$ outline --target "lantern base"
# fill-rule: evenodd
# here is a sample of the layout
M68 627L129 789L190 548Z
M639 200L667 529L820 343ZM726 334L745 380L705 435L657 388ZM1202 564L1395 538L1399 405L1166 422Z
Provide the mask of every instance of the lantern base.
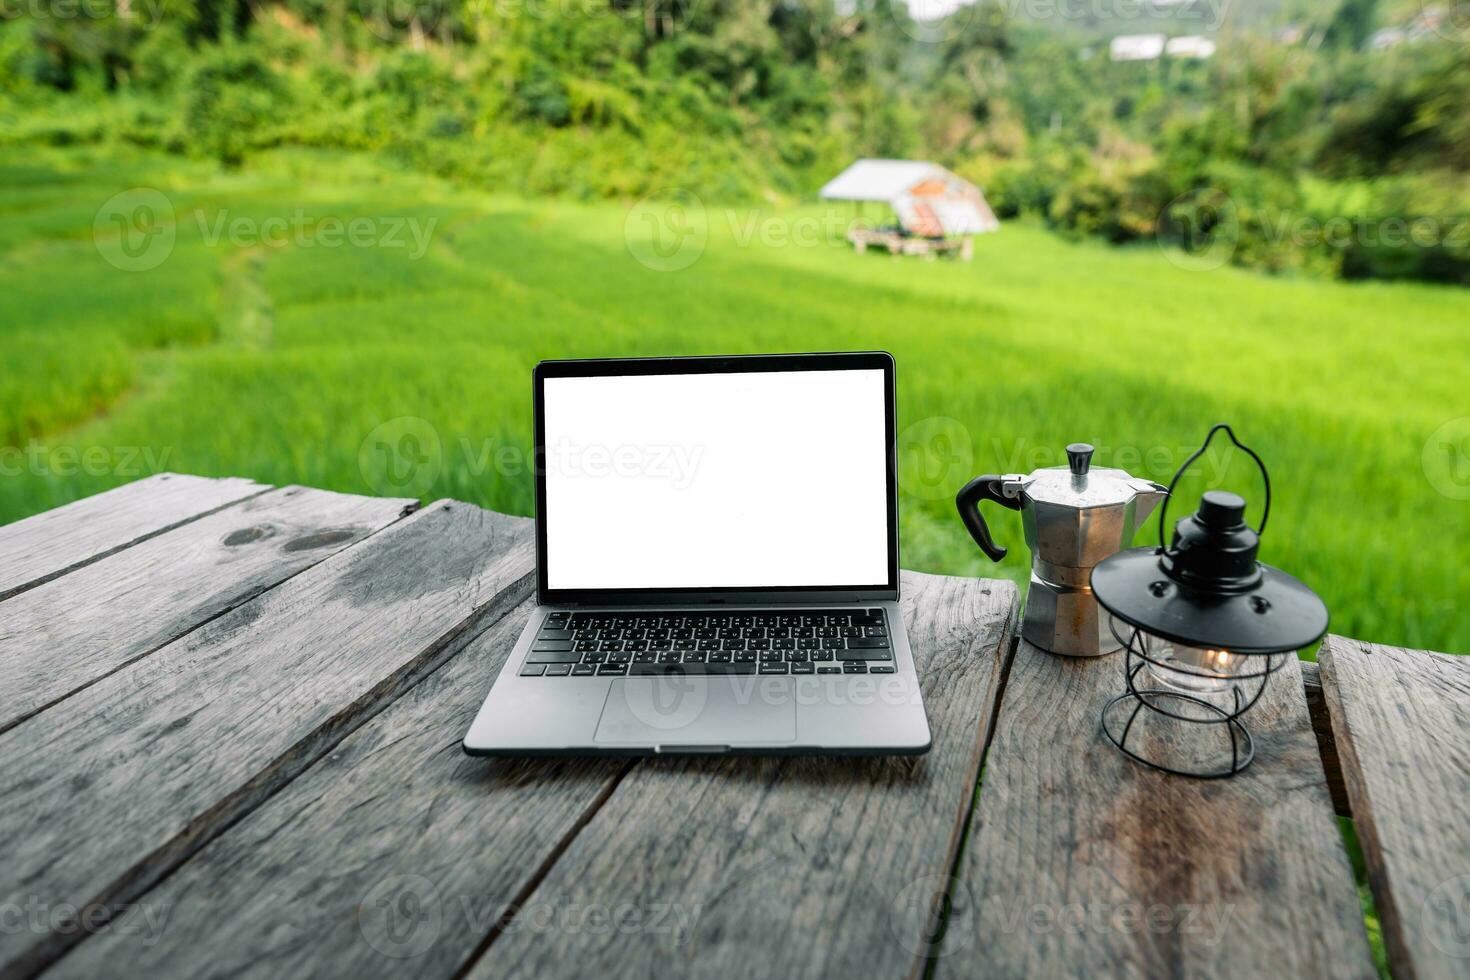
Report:
M1103 733L1120 752L1134 761L1164 773L1202 779L1228 778L1238 774L1249 766L1254 757L1254 742L1249 732L1236 716L1203 698L1175 690L1134 688L1130 678L1130 690L1111 699L1102 709L1101 722ZM1161 720L1165 723L1204 726L1210 730L1222 724L1229 739L1228 765L1202 765L1187 767L1164 762L1161 757L1170 746L1170 741L1142 732L1137 724L1141 714L1151 721ZM1201 717L1190 717L1179 711L1171 711L1154 702L1168 700L1190 706L1203 713Z

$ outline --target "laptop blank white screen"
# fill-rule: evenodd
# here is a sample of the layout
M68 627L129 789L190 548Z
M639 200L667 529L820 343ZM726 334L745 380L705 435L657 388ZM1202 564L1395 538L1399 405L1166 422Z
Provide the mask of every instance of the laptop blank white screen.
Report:
M744 373L544 378L543 396L545 426L547 586L552 589L621 589L843 587L883 585L888 579L887 449L883 371L865 369Z

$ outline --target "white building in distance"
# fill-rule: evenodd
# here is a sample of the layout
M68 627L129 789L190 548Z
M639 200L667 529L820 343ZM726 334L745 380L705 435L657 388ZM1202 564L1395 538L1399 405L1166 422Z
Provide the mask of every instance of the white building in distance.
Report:
M1165 48L1167 37L1163 34L1116 35L1111 41L1109 51L1111 60L1115 62L1128 61L1146 61L1159 59Z
M1165 47L1165 53L1171 57L1205 59L1212 57L1216 51L1216 43L1211 39L1201 36L1179 36L1168 40Z
M1115 62L1134 61L1154 61L1165 55L1182 59L1207 59L1214 55L1217 47L1215 42L1207 37L1195 35L1169 38L1162 34L1139 34L1135 35L1121 35L1113 38L1110 44L1110 59Z

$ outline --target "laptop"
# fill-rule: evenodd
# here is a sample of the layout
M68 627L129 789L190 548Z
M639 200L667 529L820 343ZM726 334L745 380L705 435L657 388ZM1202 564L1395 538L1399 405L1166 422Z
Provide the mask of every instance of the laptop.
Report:
M538 603L466 735L462 746L471 755L921 754L929 749L930 734L899 603L894 361L886 352L755 356L546 361L533 371Z

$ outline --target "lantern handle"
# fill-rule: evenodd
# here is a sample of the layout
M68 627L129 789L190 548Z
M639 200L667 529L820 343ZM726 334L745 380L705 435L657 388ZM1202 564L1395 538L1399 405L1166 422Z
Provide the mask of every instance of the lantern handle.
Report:
M1158 523L1160 552L1166 550L1165 539L1166 517L1169 503L1180 479L1188 469L1207 449L1216 433L1224 431L1236 447L1251 457L1260 470L1264 481L1265 497L1264 508L1257 534L1263 534L1269 517L1271 501L1271 485L1267 468L1258 454L1239 440L1228 423L1217 423L1210 430L1203 444L1184 463L1174 475L1169 485L1167 494L1160 509L1160 514Z

